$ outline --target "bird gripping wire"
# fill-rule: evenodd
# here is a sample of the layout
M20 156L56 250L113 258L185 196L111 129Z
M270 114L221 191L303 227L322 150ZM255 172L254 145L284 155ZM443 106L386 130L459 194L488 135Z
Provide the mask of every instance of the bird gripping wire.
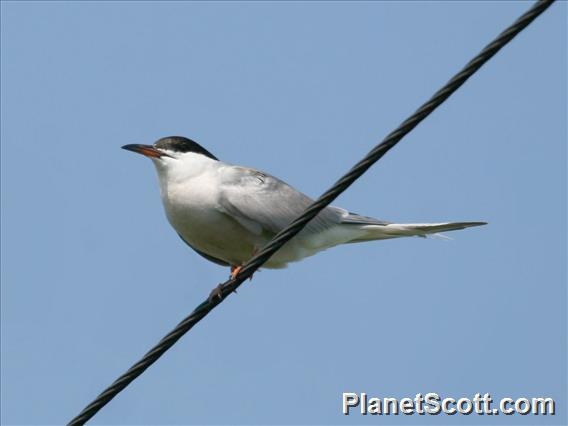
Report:
M196 324L233 292L278 250L288 241L301 231L305 225L344 191L423 120L439 106L485 63L551 5L555 0L540 0L490 43L459 72L414 113L374 148L346 174L342 177L327 191L308 207L304 213L279 233L262 249L244 265L237 277L220 285L219 290L219 297L211 298L203 302L187 317L183 320L139 361L122 375L105 390L78 415L69 422L69 426L83 425L119 393L146 370Z

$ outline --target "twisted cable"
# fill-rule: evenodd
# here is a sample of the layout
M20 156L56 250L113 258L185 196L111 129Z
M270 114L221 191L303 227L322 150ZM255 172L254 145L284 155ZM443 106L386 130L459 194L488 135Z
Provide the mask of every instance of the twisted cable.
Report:
M83 425L119 393L146 370L196 324L233 292L287 242L302 230L304 226L343 192L412 130L470 78L475 72L552 4L555 0L540 0L489 44L460 71L415 112L373 149L346 174L306 209L304 213L276 235L269 243L245 264L236 278L220 284L218 288L218 297L211 297L203 302L188 316L184 319L154 347L99 395L73 419L67 424L71 426Z

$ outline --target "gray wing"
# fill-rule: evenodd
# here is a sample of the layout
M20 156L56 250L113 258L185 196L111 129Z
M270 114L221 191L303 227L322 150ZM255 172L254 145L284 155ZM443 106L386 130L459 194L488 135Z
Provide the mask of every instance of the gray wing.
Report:
M283 181L266 173L245 167L231 166L223 178L219 203L223 212L229 215L250 231L258 235L265 233L274 235L300 216L313 201L310 197L298 191ZM300 232L299 236L318 233L338 224L369 225L385 225L389 223L381 220L355 214L337 207L329 206L321 212Z
M266 173L244 167L232 166L224 172L219 202L221 210L233 218L250 231L258 235L265 233L273 235L280 231L303 213L313 200L279 179ZM341 223L343 210L329 207L321 212L301 231L300 235L318 233L335 225Z
M359 215L351 212L347 212L347 214L342 217L341 222L345 224L364 225L379 225L384 226L389 224L393 222L386 221L366 216Z

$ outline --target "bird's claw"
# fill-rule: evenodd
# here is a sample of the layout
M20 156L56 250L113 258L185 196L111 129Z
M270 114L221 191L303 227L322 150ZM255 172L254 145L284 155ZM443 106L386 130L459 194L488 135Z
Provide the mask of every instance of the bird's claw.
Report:
M231 270L230 277L231 280L235 280L243 268L242 264L241 266L231 266ZM254 275L255 274L253 274L248 278L250 282L251 281Z
M236 278L242 269L242 266L231 266L231 268L230 279L233 280Z

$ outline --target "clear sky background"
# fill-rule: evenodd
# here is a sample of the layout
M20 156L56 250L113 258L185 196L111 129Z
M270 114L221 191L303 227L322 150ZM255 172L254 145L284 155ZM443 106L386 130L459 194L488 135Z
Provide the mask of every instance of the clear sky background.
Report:
M184 135L194 139L225 161L253 166L280 177L315 198L442 85L490 40L531 6L529 2L344 3L2 2L2 132L2 424L60 424L69 420L205 298L216 284L226 279L229 270L207 262L187 248L167 223L159 198L156 174L150 161L120 149L126 143L150 143L165 135ZM92 424L566 424L566 146L567 4L559 1L476 74L472 79L334 203L356 212L393 221L485 220L489 226L451 233L453 241L404 239L335 248L281 271L263 271L227 300L95 417ZM490 392L494 398L546 396L557 399L557 417L431 416L366 417L341 415L341 392L365 392L374 396L413 397L417 392L459 397Z

